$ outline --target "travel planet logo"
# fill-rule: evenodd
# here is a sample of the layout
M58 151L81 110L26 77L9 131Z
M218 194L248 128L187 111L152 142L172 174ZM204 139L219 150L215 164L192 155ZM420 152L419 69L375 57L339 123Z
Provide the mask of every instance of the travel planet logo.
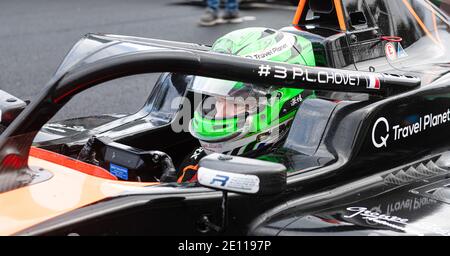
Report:
M371 136L374 147L379 148L388 147L388 140L399 141L420 133L429 129L440 126L445 124L450 123L450 108L444 112L437 114L432 114L432 113L422 116L418 116L414 119L417 121L411 123L407 125L398 125L400 124L391 125L387 118L383 117L379 117L375 122L372 128Z
M373 127L372 132L372 140L373 144L376 148L387 147L387 141L390 135L389 134L390 129L389 127L389 123L386 118L383 117L379 117L381 118L378 118ZM383 127L383 128L385 132L383 136L379 136L378 140L375 136L375 131L377 130L378 126Z

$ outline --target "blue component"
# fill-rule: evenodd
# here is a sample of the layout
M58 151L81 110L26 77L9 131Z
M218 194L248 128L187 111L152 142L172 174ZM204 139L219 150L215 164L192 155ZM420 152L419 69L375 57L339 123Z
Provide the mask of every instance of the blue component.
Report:
M224 187L229 179L229 177L228 176L220 175L216 175L210 183L211 184L215 184L213 183L217 182L221 185L220 186Z
M123 180L128 180L128 169L124 167L123 167L110 163L110 173L119 178Z

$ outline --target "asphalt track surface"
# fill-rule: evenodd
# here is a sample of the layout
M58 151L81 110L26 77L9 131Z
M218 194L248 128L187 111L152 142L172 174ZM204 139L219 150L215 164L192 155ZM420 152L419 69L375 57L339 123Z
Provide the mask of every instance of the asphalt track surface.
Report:
M38 94L56 70L65 55L70 49L84 34L92 32L119 34L206 44L212 44L214 40L231 31L242 28L259 26L279 28L290 25L295 9L286 5L264 5L259 4L242 6L241 15L250 19L240 24L223 24L212 27L201 27L197 25L199 18L204 13L204 7L198 5L186 4L186 0L75 0L22 0L20 1L2 1L0 11L0 72L0 88L20 98L33 100ZM132 113L139 109L145 101L156 79L156 73L115 80L79 94L62 109L55 119L75 117L107 113Z

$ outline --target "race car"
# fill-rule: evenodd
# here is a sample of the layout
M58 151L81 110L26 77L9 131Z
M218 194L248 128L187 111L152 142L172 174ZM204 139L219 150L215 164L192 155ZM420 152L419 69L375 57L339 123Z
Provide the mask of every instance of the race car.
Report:
M0 235L120 235L127 234L174 235L450 235L450 191L450 46L450 21L438 8L424 0L301 0L291 26L279 29L310 41L316 66L305 66L213 52L206 45L106 34L88 34L74 45L40 95L29 103L0 90L1 128L0 149ZM183 119L183 110L195 95L190 89L193 77L207 77L260 85L315 90L317 97L305 99L299 106L284 143L260 159L213 153L199 161L198 182L174 182L171 178L175 168L189 150L198 146L198 141L187 132L174 131L173 124ZM142 109L131 115L109 115L80 117L57 122L48 122L73 96L108 81L137 74L162 73Z

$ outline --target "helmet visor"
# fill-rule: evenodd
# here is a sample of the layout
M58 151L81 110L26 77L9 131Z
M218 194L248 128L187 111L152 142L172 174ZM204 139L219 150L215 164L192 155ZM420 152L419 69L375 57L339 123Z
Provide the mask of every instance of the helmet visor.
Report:
M224 119L231 118L239 116L243 116L246 114L252 114L257 112L258 106L258 100L253 97L248 97L245 99L240 97L236 98L232 97L225 97L213 96L205 99L200 107L201 109L202 116L213 119Z
M205 77L196 76L191 84L189 89L194 92L212 96L231 97L240 97L245 99L249 97L253 97L257 98L269 94L271 90L257 85L234 81L225 80Z

